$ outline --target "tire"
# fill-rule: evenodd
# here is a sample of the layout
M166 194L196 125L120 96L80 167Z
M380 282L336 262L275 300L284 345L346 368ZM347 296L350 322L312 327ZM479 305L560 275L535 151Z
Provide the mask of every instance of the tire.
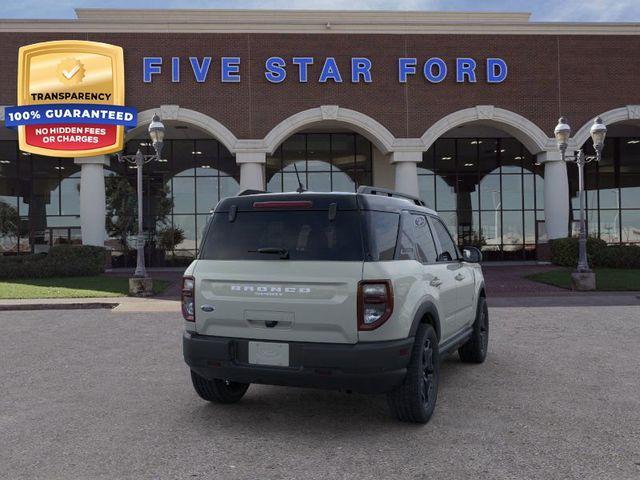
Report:
M227 404L236 403L244 396L250 384L239 383L218 379L209 380L202 377L193 371L191 371L191 377L193 386L197 394L205 400L216 403Z
M483 363L487 356L489 336L489 319L486 298L480 297L478 303L476 318L473 325L473 333L469 340L462 346L458 350L461 361L468 363Z
M421 324L417 332L415 341L405 379L402 385L387 394L387 400L392 413L399 421L414 423L427 423L431 417L435 408L437 396L439 376L439 359L438 340L432 325Z

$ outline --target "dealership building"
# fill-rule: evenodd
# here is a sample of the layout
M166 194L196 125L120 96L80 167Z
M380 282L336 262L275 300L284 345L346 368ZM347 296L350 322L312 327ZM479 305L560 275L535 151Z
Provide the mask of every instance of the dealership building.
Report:
M196 255L209 212L219 200L244 188L289 192L297 188L296 168L306 189L317 191L354 191L360 185L374 185L418 196L441 215L460 243L479 245L489 260L543 259L547 240L575 234L579 215L577 166L562 161L552 132L560 116L565 116L573 129L569 149L593 152L588 130L599 115L608 128L602 160L585 167L588 232L612 244L640 244L640 23L533 23L527 13L474 13L315 11L144 10L78 9L73 20L0 20L0 106L16 105L18 50L21 46L52 40L88 40L121 46L124 50L126 105L138 109L138 126L126 132L125 153L151 150L146 128L156 112L167 128L161 160L145 164L143 181L145 221L152 253L162 232L173 227L182 230L185 239L166 248L161 258L186 261ZM105 245L113 251L115 265L127 265L121 240L106 220L107 211L123 216L128 211L115 208L125 180L135 189L136 168L110 155L78 159L47 157L19 151L16 131L3 125L0 129L0 254L44 251L60 242ZM149 252L151 265L162 262Z

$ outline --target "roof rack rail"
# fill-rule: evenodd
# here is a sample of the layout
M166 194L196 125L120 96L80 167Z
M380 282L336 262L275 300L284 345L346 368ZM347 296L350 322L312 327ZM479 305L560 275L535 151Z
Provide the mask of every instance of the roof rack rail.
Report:
M399 192L389 189L382 188L369 186L360 186L357 191L358 194L364 194L379 195L391 197L401 198L412 202L419 206L427 207L424 201L417 197Z
M269 193L269 192L263 190L251 189L243 189L238 192L236 196L242 196L258 194L262 194Z

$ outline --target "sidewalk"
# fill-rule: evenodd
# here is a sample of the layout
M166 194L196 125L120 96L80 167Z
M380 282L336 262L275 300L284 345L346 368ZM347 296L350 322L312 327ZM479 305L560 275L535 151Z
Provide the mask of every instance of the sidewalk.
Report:
M598 306L629 305L640 305L640 292L575 292L529 280L523 277L533 273L552 270L558 268L551 265L523 264L521 265L483 265L489 306L493 308L502 307ZM115 312L174 312L180 316L180 292L183 269L150 269L150 274L154 279L170 280L171 284L162 294L152 298L122 297L67 299L48 299L0 300L0 311L52 309L89 309L96 308L111 309ZM132 272L127 270L114 270L106 272L109 276L130 276Z
M39 299L12 299L0 300L0 311L41 310L91 309L110 309L116 312L176 312L179 316L180 312L180 301L177 299L165 298L158 296L152 298L122 297L90 298Z

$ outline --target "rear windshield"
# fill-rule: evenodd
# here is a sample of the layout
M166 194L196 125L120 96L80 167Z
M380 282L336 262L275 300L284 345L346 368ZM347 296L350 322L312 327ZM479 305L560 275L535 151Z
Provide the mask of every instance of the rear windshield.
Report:
M202 247L201 259L208 260L279 260L286 257L290 260L364 261L363 244L360 213L356 211L339 211L333 220L329 220L328 211L300 211L284 210L282 211L238 211L233 222L229 220L229 214L225 212L216 213L213 217Z

